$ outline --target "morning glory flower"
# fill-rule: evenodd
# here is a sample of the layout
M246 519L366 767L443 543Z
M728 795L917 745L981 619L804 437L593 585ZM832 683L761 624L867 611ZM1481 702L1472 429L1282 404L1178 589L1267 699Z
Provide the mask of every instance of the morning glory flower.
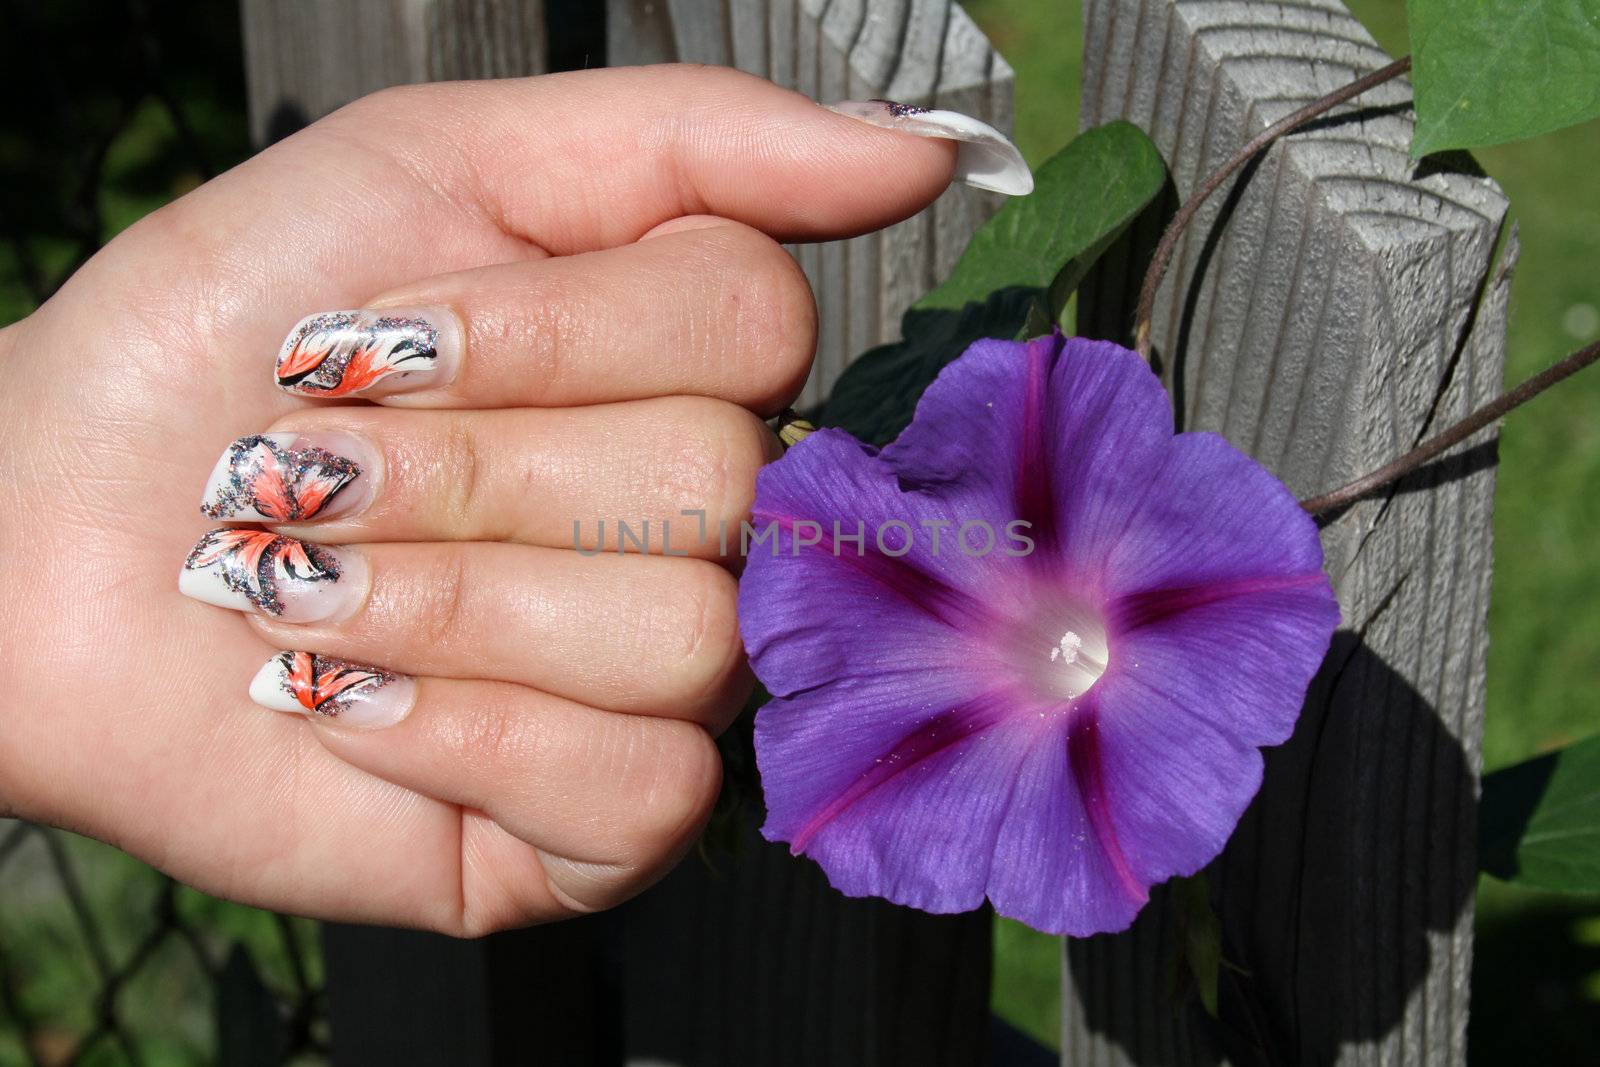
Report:
M944 370L921 399L913 424L880 452L837 430L817 431L760 474L753 525L774 535L752 544L740 591L741 626L754 670L773 697L755 719L756 749L768 814L763 835L819 862L835 888L943 913L974 909L987 897L1001 913L1045 931L1079 936L1127 928L1157 882L1199 870L1219 853L1262 780L1261 748L1286 741L1339 618L1314 523L1273 475L1213 433L1175 434L1168 397L1145 363L1126 348L1053 334L1028 342L980 341Z

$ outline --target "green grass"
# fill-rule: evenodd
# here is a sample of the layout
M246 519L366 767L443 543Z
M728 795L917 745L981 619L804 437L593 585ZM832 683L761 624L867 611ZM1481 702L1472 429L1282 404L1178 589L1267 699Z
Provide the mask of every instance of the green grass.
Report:
M1484 760L1491 770L1600 730L1600 553L1590 550L1600 532L1600 424L1600 372L1589 371L1508 418L1502 435L1497 497ZM1514 278L1506 379L1519 381L1600 333L1600 123L1591 123L1526 141L1476 152L1478 160L1511 197L1522 256ZM1600 1056L1600 934L1600 901L1527 892L1485 879L1478 898L1479 961L1474 977L1474 1062L1561 1062L1582 1047ZM1017 71L1016 139L1028 159L1036 165L1077 133L1082 32L1080 6L1070 0L969 0L964 5ZM1059 949L1056 941L1001 920L996 927L995 1007L1008 1021L1054 1046L1059 1025ZM1407 50L1403 0L1346 0L1383 46L1396 56Z
M180 932L168 932L139 967L131 968L143 942L166 927L159 905L163 883L143 863L108 845L64 832L53 832L103 946L109 975L126 976L115 999L117 1024L150 1067L189 1067L214 1061L215 1052L214 980ZM0 941L22 1013L34 1030L34 1050L48 1062L59 1061L96 1027L99 997L107 982L82 919L74 908L41 836L33 835L0 871ZM174 909L214 968L238 947L247 951L267 987L289 1002L298 986L280 922L271 913L219 900L180 886ZM308 985L320 989L324 979L314 923L293 918L286 923L302 953ZM0 1067L27 1063L17 1027L0 1007ZM104 1041L85 1058L88 1063L122 1063L125 1059ZM14 824L0 820L0 837Z

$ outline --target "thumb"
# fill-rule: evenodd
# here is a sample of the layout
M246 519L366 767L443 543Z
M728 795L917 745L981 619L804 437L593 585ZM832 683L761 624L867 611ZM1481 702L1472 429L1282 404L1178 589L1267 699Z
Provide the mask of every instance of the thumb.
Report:
M959 174L984 187L1017 193L1031 188L1031 176L1016 149L997 131L967 116L875 102L844 104L833 111L758 77L727 68L676 65L592 70L517 80L459 83L406 90L405 108L393 108L386 117L406 124L405 152L448 162L444 185L488 208L503 229L558 255L628 244L672 217L713 214L745 223L783 241L809 241L853 236L897 222L928 206Z

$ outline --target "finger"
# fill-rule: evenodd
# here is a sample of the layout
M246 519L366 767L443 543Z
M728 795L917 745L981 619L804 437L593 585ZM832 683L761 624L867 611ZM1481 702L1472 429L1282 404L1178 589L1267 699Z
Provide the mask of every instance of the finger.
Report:
M748 521L757 471L779 453L777 437L757 416L726 402L688 397L665 398L583 408L469 412L401 412L372 408L323 408L304 411L278 423L268 434L242 437L227 447L203 493L201 511L215 520L277 523L283 532L334 542L492 541L722 558L737 556L742 523Z
M430 278L380 295L368 310L312 314L292 330L279 352L275 375L281 388L308 398L387 397L409 406L504 407L584 404L674 394L720 397L771 415L789 404L803 386L815 350L816 312L809 284L794 259L770 238L743 224L703 216L676 220L637 242L609 250L488 267Z
M316 725L319 738L336 756L386 781L463 808L463 833L475 828L487 867L509 876L531 866L524 851L472 824L471 811L481 812L515 839L532 847L558 899L572 911L590 911L619 902L655 880L679 858L704 824L720 787L720 761L707 732L684 722L612 714L506 683L404 677L393 672L304 653L285 652L271 658L251 685L251 697L268 708L307 715ZM503 901L488 911L537 911L543 901L544 881L529 879L520 901ZM470 925L504 925L490 918Z
M779 239L820 240L867 232L910 216L933 201L949 184L957 154L951 144L873 126L835 113L760 79L728 69L685 66L598 70L525 79L400 86L362 99L263 152L133 227L117 247L139 248L149 312L181 331L197 380L214 371L216 347L247 354L278 343L294 319L314 309L351 307L414 279L488 264L625 245L670 219L692 214L719 215L749 224ZM205 332L195 330L196 310L164 307L162 277L206 276ZM70 288L89 292L98 270L127 272L128 259L101 257ZM239 248L261 251L241 263Z
M247 362L280 343L291 325L310 310L355 307L410 280L492 264L622 245L683 214L714 214L747 223L779 239L820 240L867 232L907 217L931 203L947 186L956 165L953 145L845 117L754 77L717 68L669 67L577 72L531 79L402 87L372 95L316 123L137 223L73 277L61 297L96 306L103 282L114 280L147 333L141 352L179 399L218 404L215 385L225 353Z
M821 107L804 96L734 69L683 65L573 72L540 78L394 88L368 98L328 121L340 133L400 155L407 170L423 170L432 184L475 198L502 229L557 255L627 244L667 219L709 213L747 223L782 240L827 240L876 229L905 218L938 197L953 177L958 152L951 141L879 128Z
M184 593L255 615L269 641L281 647L311 648L350 660L382 663L411 674L514 681L609 710L690 719L720 732L752 688L737 628L735 579L724 569L700 560L611 555L586 558L570 551L495 544L323 546L259 531L209 533L183 573Z

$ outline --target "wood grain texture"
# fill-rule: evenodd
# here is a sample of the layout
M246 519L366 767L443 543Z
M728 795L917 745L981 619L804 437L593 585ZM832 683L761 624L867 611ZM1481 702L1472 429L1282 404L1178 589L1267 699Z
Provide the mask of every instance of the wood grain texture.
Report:
M335 1055L339 1062L590 1063L696 1067L964 1065L982 1061L987 1043L991 915L935 917L874 900L848 900L829 888L818 867L764 842L747 825L745 851L712 872L695 856L624 912L622 928L586 920L459 945L404 931L328 927L327 956L339 990L333 994ZM605 43L609 65L686 60L737 66L823 100L882 97L961 110L1009 128L1012 74L963 12L946 0L608 0ZM558 5L522 0L243 0L252 132L265 144L368 92L402 82L539 73L565 40L545 41L545 11L556 28ZM819 362L802 403L817 403L851 357L897 335L901 311L946 273L972 233L998 204L993 195L955 188L925 213L882 234L794 250L816 289L824 331Z
M1012 117L1013 72L959 6L949 0L608 0L608 60L612 65L672 61L691 61L736 66L824 102L852 99L884 98L963 111L1008 131ZM816 293L821 325L817 362L797 407L819 404L848 362L873 345L897 339L902 311L946 274L975 230L999 206L999 196L959 187L947 191L930 210L885 231L846 241L792 248Z
M266 145L361 96L388 86L435 80L519 76L545 72L547 51L543 6L538 0L241 0L251 134L255 144Z
M1306 1063L1461 1064L1465 1059L1495 444L1489 430L1473 446L1334 518L1323 533L1344 622L1291 742L1268 754L1263 790L1209 877L1235 971L1224 971L1220 1025L1169 994L1175 919L1159 891L1130 933L1071 943L1066 948L1063 1063L1077 1064ZM1154 351L1185 429L1218 431L1269 466L1301 497L1335 486L1386 461L1495 394L1500 386L1513 234L1501 243L1507 202L1464 158L1416 169L1408 162L1410 85L1382 86L1275 147L1209 202L1179 246L1153 318ZM1337 0L1085 0L1084 126L1126 117L1147 129L1168 160L1178 195L1185 194L1249 137L1285 114L1390 60ZM1164 219L1154 212L1137 225L1080 292L1080 329L1125 340L1141 271Z
M937 918L875 900L848 900L830 888L815 865L763 841L749 828L744 852L714 875L692 859L627 912L627 1054L633 1067L702 1067L962 1065L983 1062L987 1040L991 916L986 912ZM965 111L1006 130L1010 126L1012 73L966 15L949 0L608 0L608 63L691 61L735 66L822 101L879 97ZM972 234L998 205L994 195L959 188L948 191L929 211L876 235L791 249L811 280L820 315L818 358L798 407L819 404L850 359L876 344L898 338L901 313L946 274Z
M692 855L666 881L623 909L626 959L623 996L628 1067L967 1067L984 1062L988 1033L992 917L988 911L939 917L874 899L848 899L829 887L819 868L758 837L753 822L746 826L738 855L714 854L710 862Z

